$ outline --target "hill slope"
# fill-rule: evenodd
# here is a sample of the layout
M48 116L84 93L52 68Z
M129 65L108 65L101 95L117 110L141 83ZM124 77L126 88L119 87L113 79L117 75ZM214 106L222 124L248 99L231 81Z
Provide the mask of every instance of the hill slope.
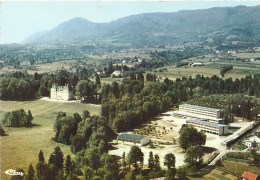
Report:
M41 42L70 41L86 40L105 41L124 43L129 43L135 45L147 45L156 44L158 45L176 42L181 43L185 41L201 41L210 38L225 38L230 35L235 40L246 41L250 38L258 40L260 36L259 30L260 28L260 6L249 7L243 6L238 6L236 7L214 8L199 10L187 10L171 13L151 13L135 15L130 16L113 21L109 23L94 23L82 18L75 18L59 25L50 31L31 36L24 41L24 43Z

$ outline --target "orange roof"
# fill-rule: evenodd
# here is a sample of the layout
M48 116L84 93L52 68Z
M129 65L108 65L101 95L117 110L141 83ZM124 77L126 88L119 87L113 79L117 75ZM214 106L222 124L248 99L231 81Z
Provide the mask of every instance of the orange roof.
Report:
M244 179L249 180L256 180L258 176L258 174L256 174L245 171L242 175L241 177Z

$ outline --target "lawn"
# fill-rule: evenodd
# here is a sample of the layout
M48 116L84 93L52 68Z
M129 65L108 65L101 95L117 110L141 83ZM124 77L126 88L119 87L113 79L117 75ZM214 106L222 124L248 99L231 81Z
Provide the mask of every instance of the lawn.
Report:
M88 110L92 115L96 114L100 114L100 106L96 105L75 103L52 102L41 100L35 100L33 101L0 101L0 105L1 109L0 114L0 119L2 119L5 113L5 112L23 108L26 111L30 109L34 118L33 123L38 125L31 128L12 128L4 127L8 135L1 137L1 144L0 148L1 160L1 179L8 179L11 178L3 173L9 169L23 168L26 172L30 163L31 163L35 166L38 160L38 155L40 149L44 152L45 161L48 161L50 155L53 151L56 146L60 146L64 155L64 157L68 155L73 155L70 150L69 146L57 143L50 139L54 136L53 125L56 117L54 113L59 111L63 111L67 113L67 115L71 115L76 112L81 114L83 110Z

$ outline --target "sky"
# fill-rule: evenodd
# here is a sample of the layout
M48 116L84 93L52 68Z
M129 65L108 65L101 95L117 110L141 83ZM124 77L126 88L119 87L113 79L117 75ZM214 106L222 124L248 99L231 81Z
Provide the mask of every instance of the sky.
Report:
M136 14L155 12L175 12L181 10L187 10L204 9L214 7L231 7L239 5L253 6L260 5L260 1L193 1L134 1L81 1L83 0L75 1L9 1L5 0L0 2L0 44L9 43L19 43L31 35L37 32L46 31L52 29L61 23L77 17L84 18L92 22L108 22L131 15Z

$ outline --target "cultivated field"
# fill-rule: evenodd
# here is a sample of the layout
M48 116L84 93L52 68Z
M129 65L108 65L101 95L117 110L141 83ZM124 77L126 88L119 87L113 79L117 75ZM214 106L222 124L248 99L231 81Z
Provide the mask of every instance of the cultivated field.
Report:
M255 166L253 166L247 163L231 161L224 160L222 163L222 166L218 167L217 169L218 169L228 174L231 174L236 176L241 177L241 176L245 170L246 171L253 173L260 174L260 168Z
M248 75L253 75L257 73L259 73L260 65L260 61L256 62L249 63L245 63L218 62L216 63L208 63L201 67L190 67L192 66L182 67L177 68L174 66L167 66L167 71L162 72L158 72L159 71L160 67L156 70L157 72L150 72L150 73L154 73L163 80L167 77L172 80L175 80L176 78L180 78L184 76L190 76L194 77L198 74L211 77L211 76L216 75L220 77L221 77L220 71L220 67L223 66L232 65L233 69L227 72L225 75L224 79L230 78L231 77L232 79L239 78L239 79Z
M32 101L0 101L0 105L1 109L0 114L0 118L1 120L6 112L11 111L22 108L26 111L30 109L34 118L33 123L37 125L31 128L11 128L5 127L6 133L9 135L1 137L0 156L1 154L1 179L8 179L11 177L5 175L4 171L11 169L22 168L27 172L30 162L35 166L38 160L38 154L41 149L44 153L45 161L48 161L50 155L53 151L56 146L60 146L65 157L69 154L73 156L70 150L70 147L53 141L51 139L54 135L53 127L55 120L56 116L54 113L59 111L63 111L67 113L67 115L71 115L76 112L81 114L83 110L88 110L92 115L100 113L100 106L96 105L86 104L82 104L74 102L70 102L66 103L62 102L53 102L42 100L36 100Z

